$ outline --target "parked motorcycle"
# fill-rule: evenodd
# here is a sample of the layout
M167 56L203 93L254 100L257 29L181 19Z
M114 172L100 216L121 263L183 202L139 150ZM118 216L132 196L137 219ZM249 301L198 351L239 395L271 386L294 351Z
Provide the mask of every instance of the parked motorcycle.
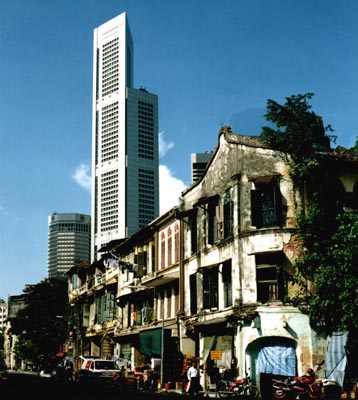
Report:
M321 391L318 385L315 383L316 377L315 373L312 368L307 369L307 374L300 377L292 377L282 380L276 379L272 379L273 383L273 394L274 398L279 399L287 399L285 398L296 399L298 395L301 398L315 399L319 399Z
M217 388L217 392L220 398L224 398L232 396L244 396L251 399L259 399L259 390L252 381L251 377L246 373L246 377L233 380L233 381L221 379L217 382L216 386Z

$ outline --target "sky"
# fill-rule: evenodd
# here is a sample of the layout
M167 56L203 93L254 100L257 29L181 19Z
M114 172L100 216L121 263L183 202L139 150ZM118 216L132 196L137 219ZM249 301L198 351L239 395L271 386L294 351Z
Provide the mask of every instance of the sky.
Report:
M0 16L0 298L21 294L26 284L35 284L46 278L48 218L54 212L91 213L90 195L93 29L121 13L126 12L134 43L134 88L144 87L159 97L160 187L160 213L177 205L180 194L191 182L190 154L211 151L217 144L220 127L229 124L235 134L260 135L262 126L268 124L264 117L268 98L284 104L285 98L295 94L315 93L310 103L314 112L322 116L325 125L331 125L337 138L334 146L353 147L358 133L358 2L354 0L27 0L2 0Z

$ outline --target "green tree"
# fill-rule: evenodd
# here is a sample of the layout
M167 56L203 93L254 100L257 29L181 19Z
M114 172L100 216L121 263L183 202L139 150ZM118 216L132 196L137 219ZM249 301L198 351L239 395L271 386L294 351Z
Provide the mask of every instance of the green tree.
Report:
M358 151L358 137L357 135L354 146L353 145L352 150L354 150Z
M291 175L296 179L305 179L317 165L316 150L322 149L327 150L330 146L330 141L335 142L336 137L330 133L334 132L331 126L324 126L322 117L316 114L311 110L312 106L307 102L313 97L313 93L295 95L286 98L286 102L282 105L271 99L267 100L267 110L265 117L268 121L272 122L275 128L266 126L262 128L261 137L274 148L282 152L282 156L285 161L291 168Z
M303 199L309 199L302 213L297 216L300 238L302 242L302 252L294 266L294 272L288 278L300 288L291 299L304 313L308 314L312 326L317 330L329 334L334 331L347 330L355 334L358 332L358 288L357 284L358 272L358 251L357 247L358 229L358 210L339 207L338 190L326 184L336 180L334 164L329 164L319 151L330 150L329 144L331 140L335 142L336 137L326 134L333 131L330 126L324 127L322 118L314 113L308 103L314 94L309 93L304 95L297 95L286 98L285 104L281 105L272 100L268 100L266 118L275 124L277 129L264 127L261 136L271 146L280 151L282 157L290 167L290 173L296 189L300 191ZM331 190L328 196L327 186Z
M29 286L24 289L26 306L17 313L16 318L11 318L11 333L17 336L18 340L15 346L16 357L32 363L37 367L41 367L45 364L58 352L68 336L69 331L68 326L68 307L67 284L66 280L55 278L46 279L35 285Z

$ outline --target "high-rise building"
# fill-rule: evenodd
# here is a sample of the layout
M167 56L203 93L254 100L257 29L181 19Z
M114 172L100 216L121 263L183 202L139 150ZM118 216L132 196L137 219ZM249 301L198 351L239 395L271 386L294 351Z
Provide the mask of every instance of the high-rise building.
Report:
M64 273L68 271L73 265L83 262L90 262L91 236L91 218L89 215L74 213L53 213L48 219L48 255L47 278L58 277L63 277Z
M204 153L192 153L191 156L191 165L192 183L199 180L202 177L206 170L207 165L212 155L212 152L206 152Z
M7 304L4 300L0 298L0 331L5 329L7 316Z
M158 97L142 88L138 89L133 88L133 42L126 15L123 13L94 29L93 71L92 155L92 246L91 261L97 260L97 251L111 241L126 238L159 216L159 173L158 150Z

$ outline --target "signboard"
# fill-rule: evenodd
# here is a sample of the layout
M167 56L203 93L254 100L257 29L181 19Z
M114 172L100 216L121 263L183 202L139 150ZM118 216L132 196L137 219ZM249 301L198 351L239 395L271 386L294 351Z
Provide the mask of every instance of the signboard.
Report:
M220 350L211 350L210 352L210 356L211 360L221 360L222 358L222 351Z

